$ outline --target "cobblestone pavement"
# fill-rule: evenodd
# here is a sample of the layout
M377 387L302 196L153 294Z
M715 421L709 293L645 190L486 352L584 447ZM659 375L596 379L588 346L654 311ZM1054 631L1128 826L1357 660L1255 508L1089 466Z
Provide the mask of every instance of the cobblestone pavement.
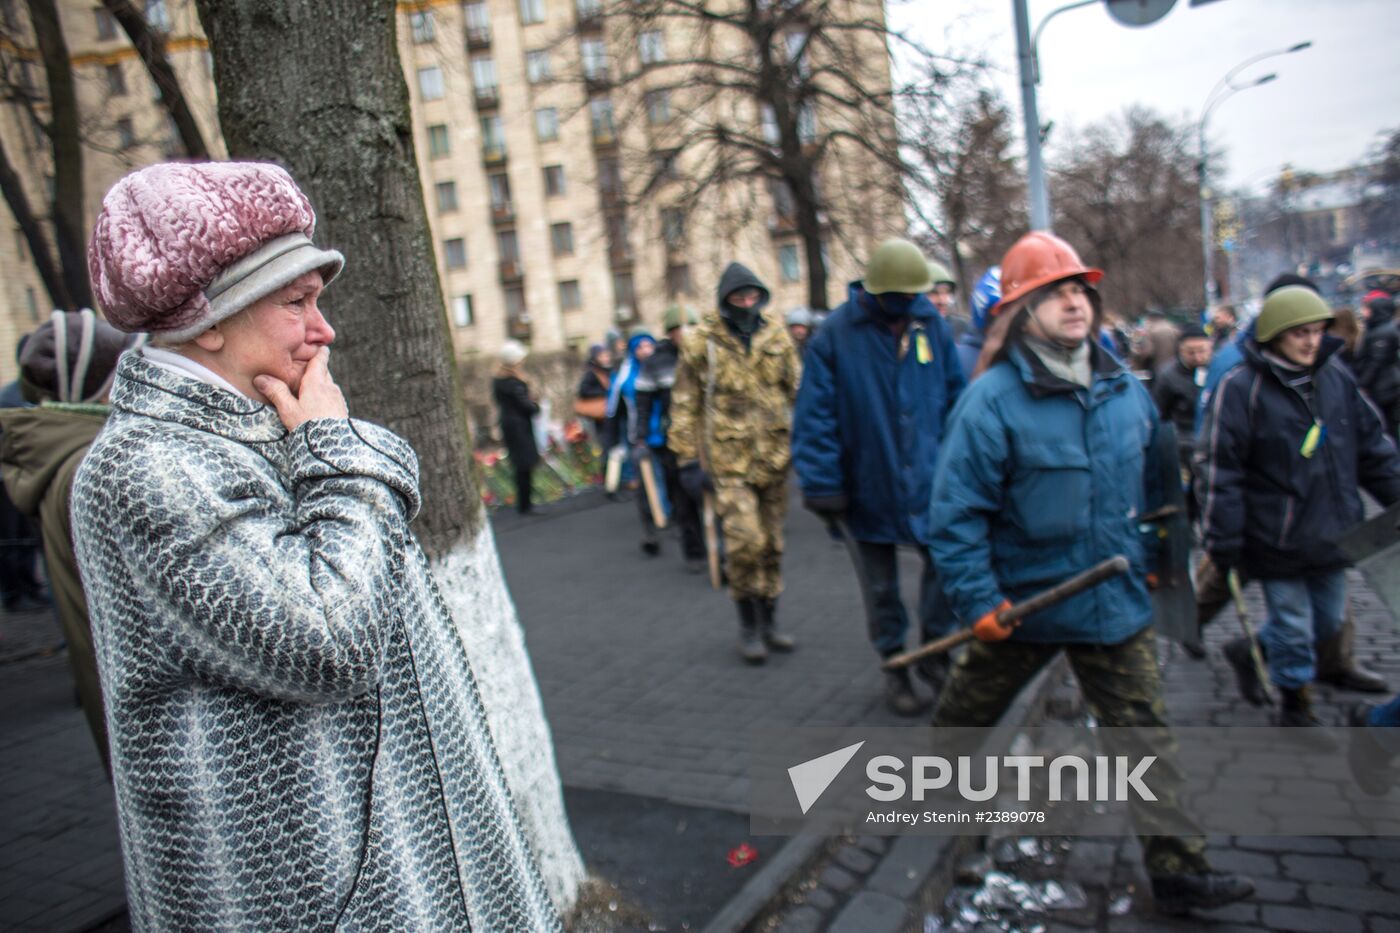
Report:
M759 725L898 725L881 704L879 674L865 634L858 594L844 549L832 543L817 520L795 508L788 520L787 592L780 602L780 619L801 641L798 652L749 669L736 656L737 626L729 599L683 569L674 537L666 536L661 558L643 556L635 505L628 502L522 520L502 518L496 525L503 566L520 612L567 786L651 796L674 803L744 812L747 802L747 729ZM0 930L78 930L121 909L120 859L109 790L74 699L65 656L42 654L60 641L53 620L34 615L0 617L0 657L27 656L0 668ZM1218 928L1400 931L1400 840L1250 839L1212 839L1216 864L1250 872L1261 884L1257 901L1217 912ZM913 839L852 841L829 880L817 886L794 930L872 931L922 928L925 889L936 883L943 848ZM1155 917L1141 895L1124 916L1108 915L1111 896L1141 883L1135 841L1079 840L1063 872L1083 879L1094 907L1056 922L1059 928L1198 930L1203 923L1169 924ZM1215 649L1205 663L1170 653L1166 673L1172 716L1183 724L1261 724L1263 713L1238 702L1229 672ZM1400 640L1369 592L1354 586L1359 653L1400 687ZM1208 633L1213 646L1233 636L1237 627L1227 612ZM1326 714L1339 723L1344 695L1322 689ZM912 599L917 561L905 558L905 588ZM774 852L781 840L759 841L760 852Z

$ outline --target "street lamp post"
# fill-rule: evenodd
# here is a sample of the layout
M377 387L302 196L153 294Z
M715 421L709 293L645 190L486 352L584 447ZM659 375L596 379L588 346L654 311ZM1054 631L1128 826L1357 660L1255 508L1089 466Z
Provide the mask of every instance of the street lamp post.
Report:
M1286 48L1258 54L1236 65L1220 79L1207 97L1198 126L1199 159L1197 165L1204 281L1204 306L1207 313L1216 297L1214 283L1213 221L1208 183L1208 166L1207 129L1208 121L1213 110L1235 93L1265 84L1277 79L1277 73L1269 73L1245 84L1235 84L1234 79L1244 69L1268 58L1298 52L1311 47L1311 41L1305 41Z

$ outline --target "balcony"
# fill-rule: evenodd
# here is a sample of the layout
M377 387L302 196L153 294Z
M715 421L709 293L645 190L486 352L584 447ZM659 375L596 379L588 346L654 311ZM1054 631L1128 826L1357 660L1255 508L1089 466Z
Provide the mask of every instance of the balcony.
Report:
M517 282L523 279L523 269L519 259L502 259L499 263L499 270L500 278L503 283L510 283Z
M610 128L595 128L592 135L593 143L595 150L611 150L616 148L618 144L616 132Z
M625 325L637 319L637 315L635 307L631 303L620 302L616 307L614 313L614 319L615 323Z
M584 75L584 80L585 87L589 93L597 93L609 90L613 85L608 68L600 68Z
M500 166L505 164L507 160L506 150L503 143L487 143L483 145L483 161L486 166Z
M532 329L530 317L528 313L523 312L517 315L510 315L507 319L507 332L510 339L525 342L530 342Z
M626 271L631 269L634 261L633 253L629 247L622 247L610 246L608 252L610 267L615 271Z
M470 51L489 49L491 45L491 31L489 27L470 27L466 28L466 47Z
M475 103L478 110L487 110L494 109L499 106L499 88L495 86L477 87L474 93Z
M604 21L601 7L587 10L578 10L576 20L576 28L579 33L601 33L604 28Z
M503 225L512 223L515 218L512 203L508 201L501 203L493 203L491 208L492 214L492 222L496 225Z
M798 220L795 214L780 213L776 212L769 217L768 228L771 234L776 236L798 233Z

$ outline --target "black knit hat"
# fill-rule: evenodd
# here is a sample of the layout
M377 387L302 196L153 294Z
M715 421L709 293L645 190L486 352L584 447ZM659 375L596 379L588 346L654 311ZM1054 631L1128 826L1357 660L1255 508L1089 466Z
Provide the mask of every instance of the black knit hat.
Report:
M1203 327L1198 324L1186 324L1181 330L1179 340L1184 341L1190 339L1209 339L1209 335L1206 332Z
M1310 279L1291 273L1283 273L1271 282L1264 292L1266 296L1281 288L1288 286L1302 286L1320 294L1318 286Z
M20 387L26 399L36 404L46 401L73 402L93 402L101 400L110 387L118 359L124 350L145 344L147 335L123 333L96 316L89 308L76 312L54 311L50 319L31 334L20 355Z

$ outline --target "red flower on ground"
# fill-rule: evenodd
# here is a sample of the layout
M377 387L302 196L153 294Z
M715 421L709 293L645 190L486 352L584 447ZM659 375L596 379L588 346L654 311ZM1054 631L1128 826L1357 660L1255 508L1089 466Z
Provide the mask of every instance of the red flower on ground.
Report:
M743 843L736 848L729 851L727 860L730 865L735 868L744 867L757 859L758 855L757 850L752 847L747 843Z

